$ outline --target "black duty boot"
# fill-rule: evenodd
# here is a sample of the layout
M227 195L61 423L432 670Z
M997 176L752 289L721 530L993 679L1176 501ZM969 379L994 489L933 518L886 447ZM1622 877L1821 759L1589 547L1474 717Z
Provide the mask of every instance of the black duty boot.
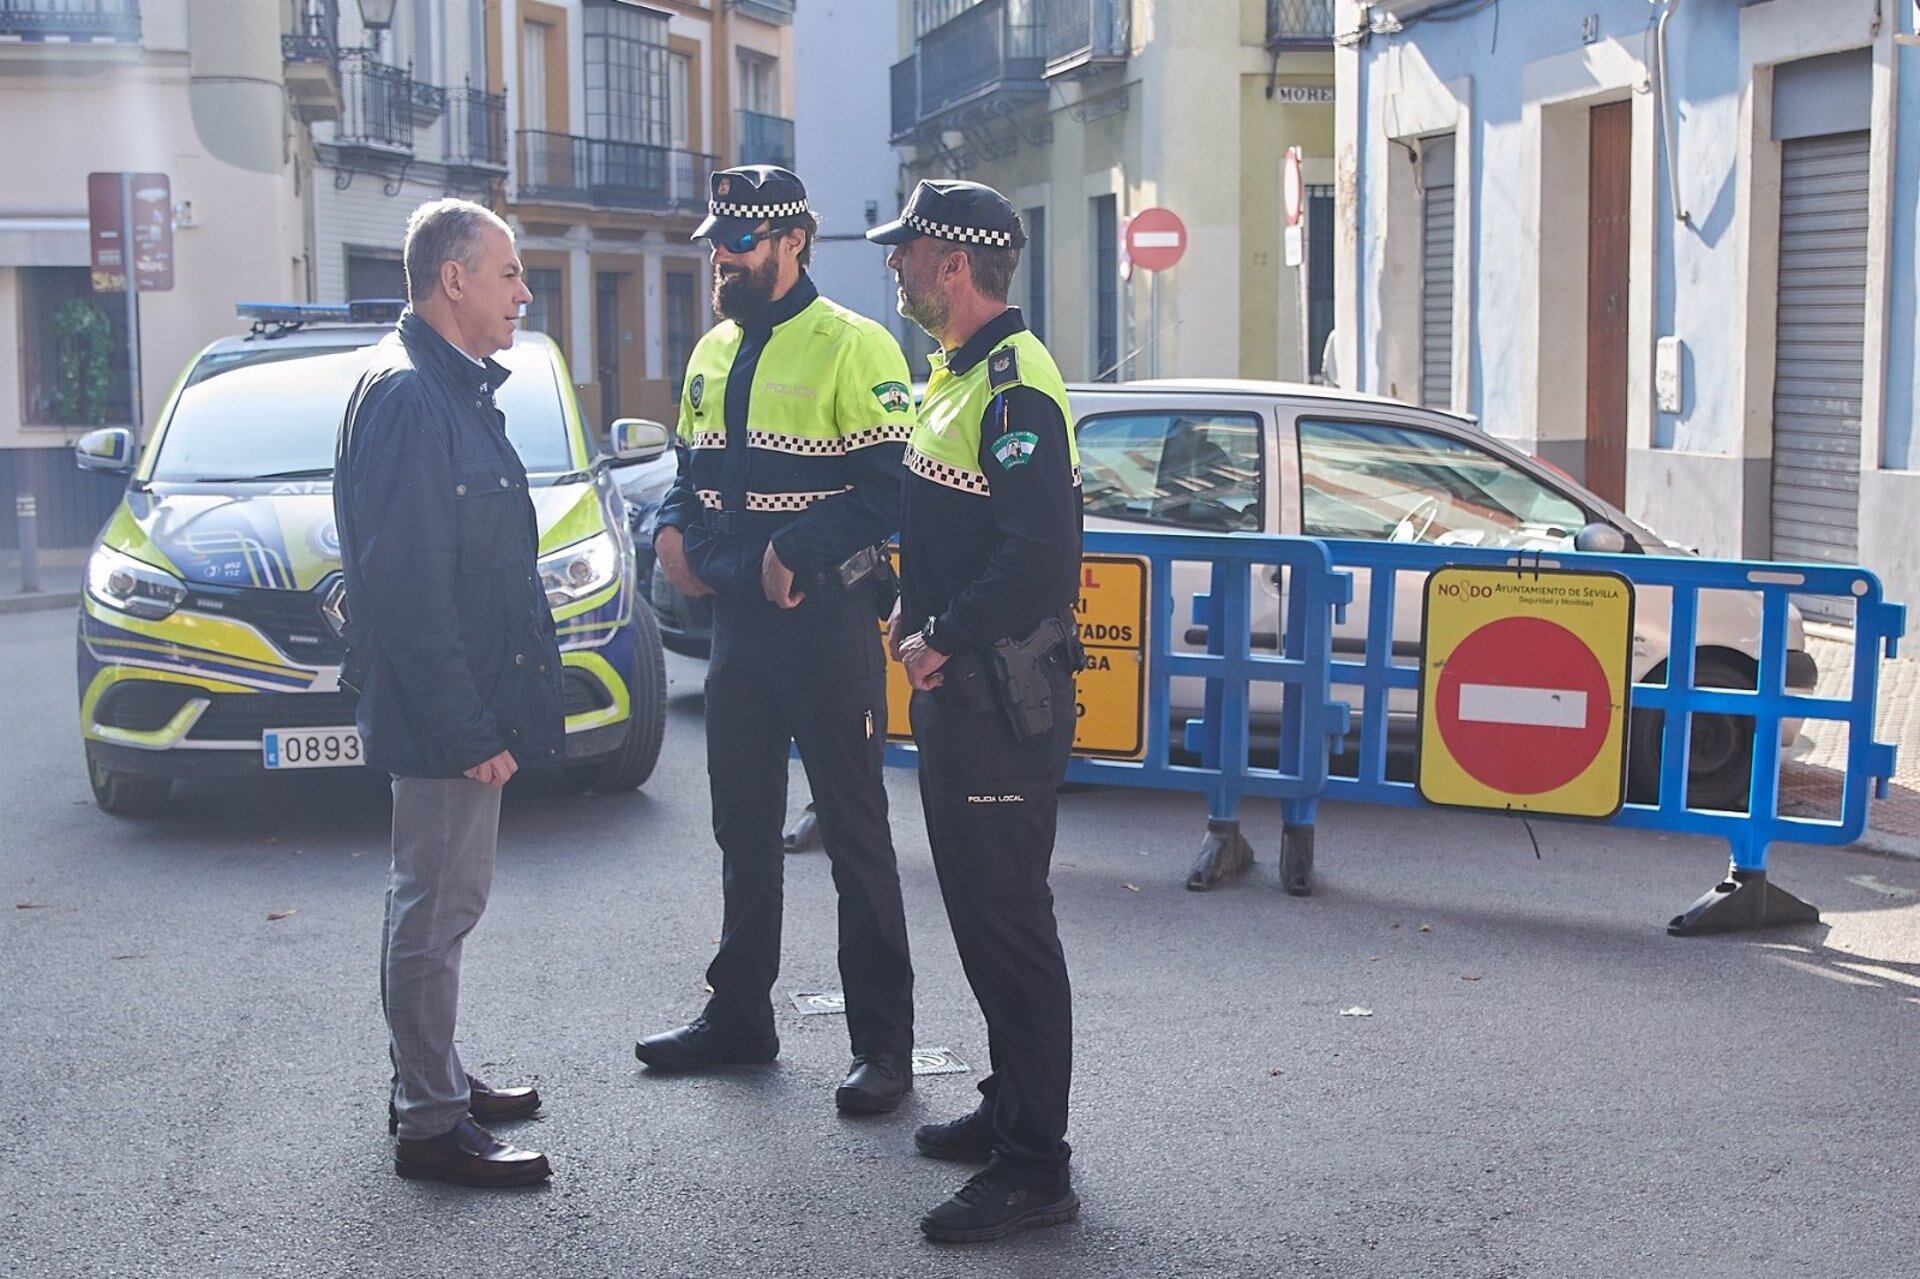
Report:
M987 1163L992 1154L993 1133L990 1120L982 1111L976 1110L960 1118L945 1123L921 1125L916 1131L914 1138L916 1150L925 1157L961 1163Z
M835 1102L840 1113L852 1115L875 1115L893 1112L912 1087L911 1060L899 1054L875 1053L856 1056L845 1080L836 1091Z
M1059 1225L1075 1220L1081 1205L1064 1172L1052 1187L1041 1188L1013 1178L997 1163L975 1175L948 1200L925 1214L919 1226L928 1237L941 1242L970 1243L994 1241L1024 1230Z
M642 1039L635 1044L635 1056L651 1068L664 1071L686 1071L731 1064L761 1064L773 1061L778 1056L779 1042L775 1034L745 1035L714 1025L703 1014L687 1025Z

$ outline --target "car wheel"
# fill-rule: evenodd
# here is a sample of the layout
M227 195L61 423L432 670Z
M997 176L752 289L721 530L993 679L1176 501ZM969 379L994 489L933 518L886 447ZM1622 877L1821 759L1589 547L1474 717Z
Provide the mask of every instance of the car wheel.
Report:
M1709 714L1692 716L1690 731L1687 806L1745 813L1747 809L1754 744L1754 721L1750 717ZM1657 803L1662 756L1663 711L1636 713L1629 724L1629 801L1650 804ZM1753 675L1724 659L1703 656L1696 661L1696 686L1708 688L1753 689L1756 685Z
M640 602L634 610L635 668L630 687L630 714L626 733L619 748L610 755L563 769L567 782L579 791L593 790L603 792L633 790L643 785L655 769L663 743L666 715L666 680L663 650L658 628L650 609Z
M90 745L86 752L89 781L95 802L102 811L115 815L124 816L147 814L159 809L166 801L171 788L170 779L143 776L110 769L97 758Z

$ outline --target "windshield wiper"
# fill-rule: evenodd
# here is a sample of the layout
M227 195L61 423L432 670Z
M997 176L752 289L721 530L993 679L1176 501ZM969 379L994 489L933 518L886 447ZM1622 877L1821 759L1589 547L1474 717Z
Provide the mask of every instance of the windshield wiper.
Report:
M248 475L199 476L188 482L203 483L230 483L298 479L331 478L335 472L332 467L296 469Z

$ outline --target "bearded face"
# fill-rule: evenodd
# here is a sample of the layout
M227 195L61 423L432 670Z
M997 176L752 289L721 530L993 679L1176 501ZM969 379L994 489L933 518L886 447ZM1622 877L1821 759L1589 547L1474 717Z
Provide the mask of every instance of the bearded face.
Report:
M938 285L937 273L940 257L935 242L924 237L900 246L894 257L897 286L897 310L928 333L936 335L943 332L951 313L951 302Z

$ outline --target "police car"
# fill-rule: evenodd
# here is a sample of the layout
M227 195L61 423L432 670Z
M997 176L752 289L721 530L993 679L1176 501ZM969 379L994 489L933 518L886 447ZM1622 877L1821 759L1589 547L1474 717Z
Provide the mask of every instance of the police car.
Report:
M94 798L109 813L149 810L164 801L173 780L361 765L352 694L338 685L345 601L330 494L335 438L346 404L375 343L391 331L400 302L240 306L252 331L205 347L180 376L140 457L128 430L92 431L74 446L81 468L130 475L127 491L97 539L86 570L77 635L81 734ZM561 773L576 789L623 790L641 786L657 762L665 723L665 667L654 617L638 596L626 505L609 471L616 462L657 458L669 445L663 427L628 419L613 424L610 454L589 440L563 358L549 337L523 332L496 358L513 373L498 395L510 438L527 468L539 525L539 574L559 630L567 737Z

